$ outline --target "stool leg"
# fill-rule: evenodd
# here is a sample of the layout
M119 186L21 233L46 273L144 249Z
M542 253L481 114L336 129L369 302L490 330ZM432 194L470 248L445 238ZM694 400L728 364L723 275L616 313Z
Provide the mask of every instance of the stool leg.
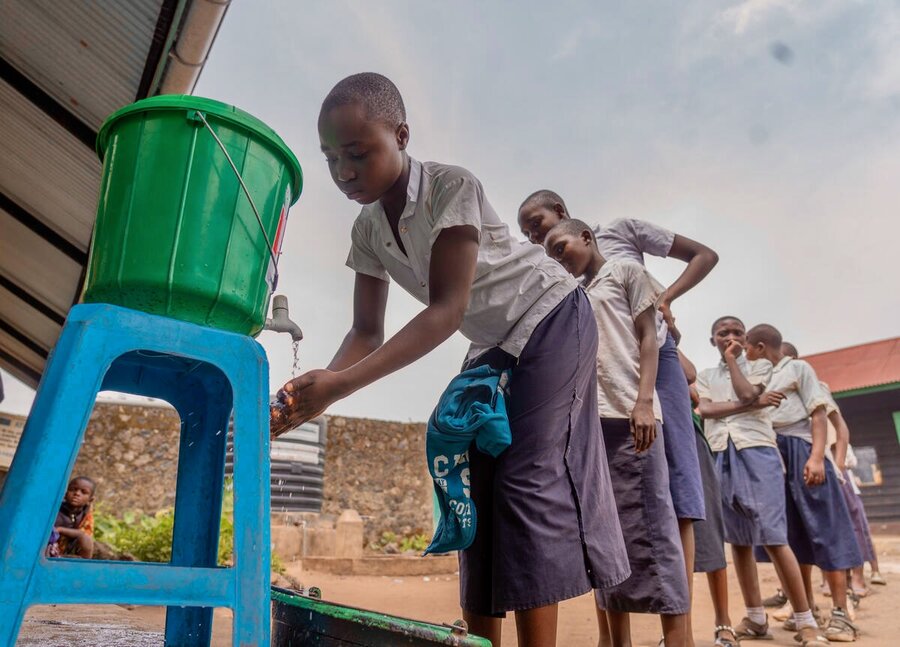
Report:
M181 566L214 567L217 562L227 431L231 408L230 388L222 375L224 389L209 389L211 378L185 393L184 404L176 405L182 420L182 429L180 438L171 565ZM213 608L169 606L167 610L165 634L167 647L207 647L211 640Z
M235 506L234 510L235 530L236 605L234 609L233 634L233 647L268 645L270 640L270 484L268 402L268 363L263 361L256 371L247 376L242 383L248 385L256 384L258 392L251 388L236 390L235 397L234 469Z
M66 482L78 452L106 363L102 350L85 339L76 326L65 328L48 365L0 497L0 645L14 645L20 625L29 604L29 592L34 570L40 559L65 490Z

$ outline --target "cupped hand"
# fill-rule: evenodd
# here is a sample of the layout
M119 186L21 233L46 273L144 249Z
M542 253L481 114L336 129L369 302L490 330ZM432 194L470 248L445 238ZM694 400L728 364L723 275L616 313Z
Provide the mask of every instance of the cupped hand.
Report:
M344 385L339 373L323 369L308 372L287 382L277 394L277 402L270 407L270 433L273 438L297 426L322 414L334 402L344 395Z
M634 438L635 447L635 451L640 453L649 449L655 440L657 433L656 421L653 412L652 406L638 403L634 408L630 420L630 424L631 432Z
M813 457L810 457L804 467L804 481L807 486L817 486L823 484L825 481L825 468L824 459L817 459Z
M778 407L785 398L784 394L778 391L767 391L758 396L756 404L756 408L764 408L769 406Z

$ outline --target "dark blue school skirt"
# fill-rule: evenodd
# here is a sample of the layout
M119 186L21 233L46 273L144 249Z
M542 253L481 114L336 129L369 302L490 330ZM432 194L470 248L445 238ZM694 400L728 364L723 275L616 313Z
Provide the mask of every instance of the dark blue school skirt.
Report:
M803 478L804 467L811 454L811 444L800 437L777 435L777 443L786 467L786 504L788 535L788 542L800 563L815 565L826 571L835 571L849 569L863 564L863 558L855 536L847 505L840 488L835 469L830 461L825 460L825 483L810 487L805 484Z
M631 574L615 504L598 414L596 371L598 335L591 306L581 287L576 289L538 324L518 360L496 347L467 364L466 368L486 363L499 368L513 366L507 403L512 435L512 445L495 459L477 450L474 444L470 448L471 494L478 514L475 542L459 555L461 607L476 614L499 616L505 612L539 607L619 584Z
M647 451L636 453L629 420L601 418L601 424L620 523L622 528L632 575L618 586L596 592L595 597L600 608L612 611L682 615L690 610L690 601L686 571L677 520L670 496L664 437L661 433Z
M867 518L861 497L853 488L851 483L852 475L845 469L844 476L844 481L841 486L852 522L855 535L861 551L862 557L865 562L871 562L876 560L876 555Z
M695 425L695 433L702 485L704 490L704 502L706 519L696 521L693 526L695 543L694 573L708 573L726 568L726 558L724 546L724 524L721 495L721 490L716 472L715 460L700 428Z
M705 520L704 496L697 451L688 384L679 360L674 338L669 333L666 341L659 350L659 357L656 387L662 411L666 453L669 471L670 489L676 515L680 519Z

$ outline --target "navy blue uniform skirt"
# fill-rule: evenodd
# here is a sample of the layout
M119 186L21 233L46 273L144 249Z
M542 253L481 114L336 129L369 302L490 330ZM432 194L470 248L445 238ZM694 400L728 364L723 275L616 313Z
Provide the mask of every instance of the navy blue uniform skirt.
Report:
M778 435L777 443L786 467L786 506L789 543L800 564L813 564L827 571L844 570L862 565L863 559L854 532L846 502L840 488L836 472L831 462L825 459L825 483L810 487L805 484L803 478L804 467L811 454L811 444L800 437Z
M701 520L705 518L704 494L700 473L688 384L679 360L674 339L670 333L659 351L659 357L656 388L662 410L664 434L671 495L677 519Z
M722 496L722 503L725 533L725 541L733 545L744 546L763 546L784 545L788 543L784 478L782 462L777 449L769 446L750 447L738 451L729 437L727 449L716 454L716 465Z
M722 507L721 490L716 472L715 460L700 428L695 425L695 433L702 484L704 489L704 499L706 519L696 521L694 525L695 551L694 572L705 573L717 571L726 567L726 558L724 546L724 523Z
M668 614L684 614L690 609L690 600L678 525L671 499L664 445L665 438L661 433L647 451L636 453L629 420L602 418L601 424L619 518L623 531L632 576L617 586L596 592L597 606L611 611Z
M586 295L579 287L547 315L534 331L518 360L497 347L469 363L466 368L486 363L499 368L513 366L507 403L512 433L512 445L495 459L470 446L471 494L478 516L475 540L469 548L459 553L461 608L482 615L501 615L505 612L539 607L621 583L630 573L602 441L598 413L596 371L598 337L594 315Z
M861 497L853 488L851 483L852 475L845 469L844 476L844 481L841 485L853 526L855 535L861 551L862 557L865 562L871 562L876 560L876 555L867 518Z

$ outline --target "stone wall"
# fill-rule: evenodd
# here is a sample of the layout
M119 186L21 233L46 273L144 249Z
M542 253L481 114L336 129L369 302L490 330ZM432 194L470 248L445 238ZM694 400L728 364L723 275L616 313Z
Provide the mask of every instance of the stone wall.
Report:
M97 402L91 415L83 444L76 461L73 475L87 475L98 483L97 501L107 510L120 513L126 510L138 510L151 514L160 509L174 505L180 422L178 414L170 407Z
M383 532L390 531L402 536L418 533L431 534L433 522L432 484L425 461L425 424L329 416L325 464L323 514L335 519L346 509L355 509L365 522L365 543L377 540ZM160 509L174 505L180 421L176 412L170 407L98 402L91 415L84 441L73 474L91 476L98 484L97 501L110 512L117 513L133 510L152 514Z
M345 509L355 509L364 520L366 543L374 541L386 530L401 535L420 533L431 535L433 523L433 488L425 460L425 424L392 422L377 420L329 416L328 421L323 512L336 515Z

